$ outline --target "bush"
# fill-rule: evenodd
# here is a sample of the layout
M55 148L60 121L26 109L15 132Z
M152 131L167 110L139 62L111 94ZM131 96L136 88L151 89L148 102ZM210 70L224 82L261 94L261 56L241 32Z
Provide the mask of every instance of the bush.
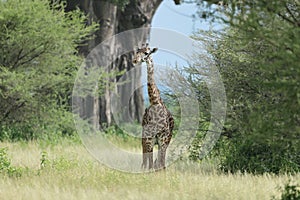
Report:
M283 189L281 189L282 195L281 193L281 198L277 200L300 200L300 186L296 184L292 184L290 180L287 184L286 183ZM274 197L271 199L275 200L276 198Z
M268 172L277 174L283 172L288 172L293 173L300 172L300 157L296 148L290 144L286 143L284 145L284 141L278 141L268 142L262 139L253 138L249 137L244 138L240 137L239 139L235 139L226 145L222 147L221 159L220 168L226 172L248 172L258 174L262 174Z
M69 104L71 97L72 88L78 66L82 63L82 59L78 56L77 47L90 37L91 33L96 29L96 25L86 26L86 22L87 18L78 10L66 13L64 7L64 3L51 3L47 0L12 0L8 1L0 1L0 85L0 140L7 139L33 139L44 133L59 133L72 135L74 131L70 105Z
M10 161L8 157L7 156L6 148L0 148L0 173L6 174L7 175L11 177L20 177L22 174L22 169L20 168L14 167L12 166Z

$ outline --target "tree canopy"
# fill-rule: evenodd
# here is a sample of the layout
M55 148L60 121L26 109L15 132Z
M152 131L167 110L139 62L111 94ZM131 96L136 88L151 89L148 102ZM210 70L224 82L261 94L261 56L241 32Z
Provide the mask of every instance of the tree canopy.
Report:
M62 132L70 134L73 130L72 120L71 115L68 111L71 91L77 69L82 60L77 53L77 48L82 42L90 37L97 25L86 26L86 17L78 10L66 13L64 10L64 4L50 3L46 0L40 1L23 0L25 1L12 0L0 2L0 74L0 121L1 138L9 137L18 138L22 133L25 138L30 138L49 129L49 132Z
M206 32L199 33L195 38L207 45L208 49L220 71L226 89L228 104L226 125L223 132L228 138L222 141L226 143L221 152L222 156L221 166L225 171L247 171L261 173L265 172L296 171L300 170L299 143L300 119L300 89L299 85L300 75L299 61L300 49L300 26L299 3L295 1L233 1L226 1L226 5L219 15L224 22L228 24L222 33Z

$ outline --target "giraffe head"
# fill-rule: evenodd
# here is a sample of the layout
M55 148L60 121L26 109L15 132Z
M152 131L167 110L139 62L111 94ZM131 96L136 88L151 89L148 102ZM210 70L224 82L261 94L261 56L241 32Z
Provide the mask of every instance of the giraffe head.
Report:
M148 44L147 44L142 47L143 48L138 48L136 52L134 54L133 63L135 64L139 64L143 62L145 62L150 59L151 59L151 54L155 53L158 49L156 48L150 49L152 48L148 47Z

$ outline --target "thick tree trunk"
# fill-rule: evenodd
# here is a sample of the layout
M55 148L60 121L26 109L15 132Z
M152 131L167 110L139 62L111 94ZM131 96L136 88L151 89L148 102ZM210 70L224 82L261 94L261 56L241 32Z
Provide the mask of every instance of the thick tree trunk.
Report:
M107 1L99 0L87 0L83 1L75 0L68 0L67 10L72 10L77 6L89 15L90 19L100 23L100 29L96 33L95 39L89 42L88 46L80 48L80 50L85 56L96 46L106 39L116 34L127 30L144 27L150 27L153 16L157 8L162 0L139 0L141 1L130 0L130 2L123 11L115 5ZM80 114L86 118L91 119L93 124L98 127L97 123L110 125L113 120L111 114L111 110L110 105L112 100L110 96L112 92L107 85L103 96L99 99L91 98L81 99L78 103L82 103ZM127 119L131 121L135 120L141 122L144 108L142 88L138 88L135 92L129 102L129 116L123 116L123 119ZM149 29L144 29L146 30L139 35L133 35L132 40L115 44L107 44L106 48L102 48L101 52L108 56L108 58L112 58L115 53L125 45L131 43L132 47L145 42L149 36ZM121 100L125 100L128 93L133 88L141 81L141 71L135 69L135 74L131 77L134 81L130 84L116 87L115 90L120 95ZM132 56L130 53L126 55L123 55L111 64L107 72L114 70L130 70L133 66L131 63ZM108 82L113 83L117 81L118 77L110 79Z

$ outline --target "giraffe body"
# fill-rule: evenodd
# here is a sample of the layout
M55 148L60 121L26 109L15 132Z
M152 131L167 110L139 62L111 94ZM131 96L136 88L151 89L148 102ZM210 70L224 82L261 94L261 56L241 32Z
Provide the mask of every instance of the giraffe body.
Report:
M151 51L147 45L145 48L139 49L135 55L134 63L146 62L147 66L147 86L150 103L149 107L145 109L145 112L143 116L143 120L142 124L143 128L142 136L143 158L142 167L146 169L148 164L149 169L155 168L156 169L165 169L165 163L166 151L172 137L172 133L174 126L174 120L170 112L165 105L162 100L160 96L160 92L155 83L154 76L154 68L153 61L151 55L153 53L157 50L156 48ZM158 155L157 160L153 164L153 147L157 144L158 146Z
M143 168L147 168L147 162L151 170L154 166L156 169L165 168L165 162L166 150L169 144L172 137L172 132L174 125L173 118L171 114L167 109L164 104L158 103L160 104L150 105L145 111L143 118L142 146L143 148L143 162L142 164ZM158 146L158 156L155 166L153 163L153 147L157 144Z

